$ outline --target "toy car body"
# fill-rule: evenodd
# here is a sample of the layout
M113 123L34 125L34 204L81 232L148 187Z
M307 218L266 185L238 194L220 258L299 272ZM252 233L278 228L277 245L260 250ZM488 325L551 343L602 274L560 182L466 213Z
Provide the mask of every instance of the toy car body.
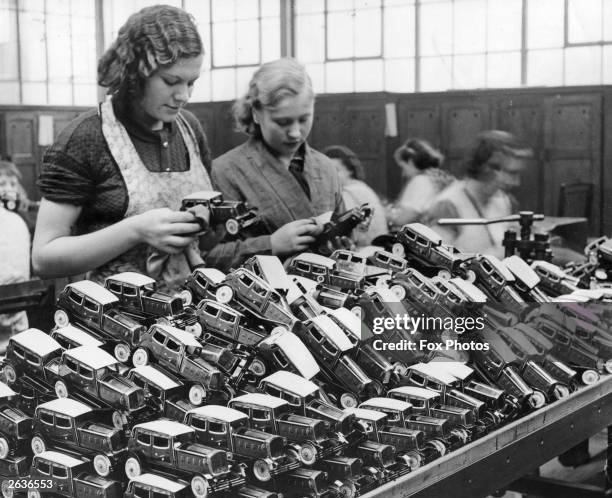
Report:
M146 407L143 390L124 376L128 368L119 363L109 354L98 348L86 346L81 346L64 351L60 359L52 360L45 368L49 379L55 378L54 386L57 398L66 398L70 396L82 397L87 403L97 407L109 406L114 409L113 416L113 423L117 428L134 423L150 415L152 411Z
M391 252L383 250L378 250L368 257L368 262L372 265L384 269L390 270L394 273L404 271L408 266L408 262L404 258L396 256Z
M64 350L76 347L83 346L98 347L103 348L105 344L99 337L92 334L70 324L63 327L54 327L49 334L53 338L57 341Z
M15 408L17 393L3 382L0 382L0 459L5 459L11 456L21 455L27 447L27 443L31 437L32 433L32 419L20 410Z
M268 394L286 401L295 413L305 416L326 421L329 425L329 434L334 436L339 442L346 441L347 445L351 446L357 443L362 439L360 433L354 429L354 417L323 399L324 395L316 384L298 375L288 371L280 370L262 379L259 384L259 389Z
M79 459L66 454L54 451L46 451L33 457L29 480L44 483L45 487L28 489L28 498L41 498L41 496L56 496L78 498L93 496L103 498L122 498L121 484L117 481L90 474L90 461Z
M176 373L190 383L189 401L195 405L200 405L205 398L208 390L220 390L224 387L225 379L220 370L212 365L201 357L202 346L190 333L167 325L157 324L151 326L143 336L138 348L135 352L133 358L134 367L148 364L150 359L154 359L159 365Z
M118 298L118 305L121 310L132 315L138 320L149 325L156 321L183 329L198 337L202 334L202 328L195 314L192 309L183 307L183 300L179 297L174 297L156 290L156 281L148 276L134 272L125 272L106 277L105 288Z
M342 496L352 497L353 496L360 496L372 490L383 482L384 477L383 473L371 466L363 467L361 459L339 455L335 455L324 459L318 467L327 471L331 481L340 481Z
M292 447L297 453L301 461L306 465L313 465L316 461L328 456L339 452L346 447L346 442L342 442L330 435L326 421L294 413L287 401L267 394L255 393L250 393L232 399L228 404L228 408L233 408L249 415L249 427L281 436L292 442Z
M84 403L71 399L57 399L37 406L33 422L33 434L31 445L34 454L40 454L52 447L58 450L74 453L92 458L95 471L99 476L106 477L122 464L125 458L127 441L122 429L118 429L105 425L99 421L100 413Z
M245 484L245 477L231 474L226 451L196 443L196 434L193 428L178 422L167 420L159 420L136 425L132 430L128 445L129 456L125 464L126 475L131 479L141 474L145 467L166 471L188 477L191 483L191 490L194 496L201 498L214 494L234 489Z
M217 301L226 304L233 301L243 308L248 310L262 320L287 327L291 330L297 321L283 297L265 281L257 276L252 272L244 268L239 268L228 273L223 285L218 290L216 296Z
M45 378L44 367L49 361L60 356L62 351L60 344L57 341L38 329L31 328L13 335L9 340L2 370L6 380L7 384L12 385L24 374L34 378L37 377Z
M579 279L572 277L565 273L562 269L555 265L546 261L537 260L530 265L540 279L540 284L545 293L552 297L570 293L576 290Z
M224 224L226 232L232 236L236 236L242 231L253 229L260 221L258 214L256 209L248 207L244 202L223 200L222 193L215 191L199 191L183 198L181 204L181 210L187 210L196 206L201 205L207 208L210 212L210 225L213 226L220 224Z
M301 292L314 298L319 305L325 307L333 309L344 307L350 309L357 304L358 296L362 293L361 289L349 292L344 292L334 288L317 283L315 280L298 275L291 275L292 280L296 283ZM321 314L322 313L314 313L307 318ZM305 319L303 316L299 319Z
M244 413L234 409L218 405L206 405L194 409L188 412L184 422L195 429L197 440L201 443L227 451L231 451L236 459L247 463L256 479L262 482L266 482L278 475L300 467L301 463L295 454L291 456L287 453L286 438L258 430L249 427L249 417Z
M293 285L291 280L287 274L281 261L277 256L269 255L253 255L241 265L250 271L260 278L268 283L271 287L285 297Z
M338 274L342 275L363 277L366 283L370 283L373 285L383 285L391 276L391 271L385 270L377 266L370 265L367 257L354 251L343 249L336 249L329 257L336 262L336 270Z
M347 272L340 272L337 267L337 263L332 259L318 254L310 253L303 253L294 257L291 262L288 269L289 273L295 275L313 279L318 283L334 287L343 290L354 290L363 288L365 285L365 279L363 275L355 274Z
M352 496L349 494L341 494L340 487L343 486L339 483L329 483L328 472L309 468L300 468L280 476L278 482L283 488L287 490L287 496L291 497L298 496L304 496L303 493L309 493L305 495L314 498L334 498L338 496Z
M180 479L175 478L171 479L155 474L150 473L146 473L134 477L129 482L126 490L124 494L124 498L158 497L171 498L189 498L193 496L191 492L189 483Z
M216 293L219 287L221 287L226 277L226 274L214 268L200 267L195 269L187 279L184 285L184 289L179 293L185 305L197 303L202 299L216 299Z
M408 309L417 313L423 312L428 314L432 313L437 306L438 296L437 290L430 280L417 270L412 268L408 268L400 272L395 273L389 283L389 288L402 303Z
M119 311L118 305L119 301L117 297L100 285L90 281L84 280L69 284L62 290L57 300L57 309L54 316L55 323L59 327L66 326L71 320L86 327L91 328L100 335L105 342L113 343L115 356L119 361L126 362L129 358L132 350L138 343L146 328L136 320Z
M322 315L303 322L304 327L300 329L300 337L318 360L322 374L322 380L338 395L338 402L343 408L355 407L361 397L369 397L381 393L383 389L382 385L378 381L374 382L359 366L351 356L354 350L354 346L339 326L330 317Z
M267 372L280 369L294 372L307 379L311 379L321 372L319 365L303 342L292 332L282 329L277 329L271 333L269 337L261 341L258 345L259 352L266 362L267 365L265 370Z
M15 478L28 478L32 459L30 455L26 456L8 457L0 460L0 493L3 497L8 498L19 496L18 491L14 489L14 484Z
M136 385L144 390L145 396L149 404L153 405L160 416L175 420L182 421L186 412L196 406L188 401L189 389L181 380L164 370L158 366L144 365L135 367L128 372L127 377Z
M22 375L17 382L10 386L19 395L14 398L14 406L22 411L31 417L34 413L37 406L42 403L56 398L53 385L46 382L46 380L40 380L26 375Z
M328 245L337 237L349 236L354 229L360 224L364 225L368 223L372 215L373 211L371 207L367 204L363 204L362 206L353 208L341 214L324 224L322 232L317 236L315 242L311 245L318 254L329 254L330 252Z

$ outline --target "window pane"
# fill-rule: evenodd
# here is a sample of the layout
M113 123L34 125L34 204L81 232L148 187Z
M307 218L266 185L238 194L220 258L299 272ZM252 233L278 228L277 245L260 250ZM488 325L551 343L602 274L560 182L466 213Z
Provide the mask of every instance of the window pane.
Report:
M452 76L451 63L451 59L450 55L445 57L426 57L421 60L421 80L420 91L433 91L446 90L451 88Z
M383 60L364 60L364 61L355 61L355 91L359 92L380 91L384 90L383 71Z
M261 6L261 17L280 17L280 0L260 0Z
M31 104L33 105L38 104L47 105L46 83L33 83L23 82L22 87L22 104Z
M485 52L486 34L486 3L482 0L470 0L470 1L455 2L454 19L454 53L474 53Z
M261 56L261 62L266 62L280 58L280 18L270 18L268 19L262 19L261 26L261 37L262 41Z
M369 9L355 12L355 57L382 56L381 17L381 11L378 9L373 10Z
M612 46L603 46L603 79L602 84L612 84Z
M353 0L334 0L330 1L328 0L327 5L327 9L330 11L339 11L343 10L345 11L354 9L354 4Z
M0 80L14 79L18 79L17 28L16 11L5 6L5 1L0 8L0 61L3 61L0 65Z
M455 56L454 61L454 75L453 88L485 88L485 54L481 55L469 55Z
M489 0L488 9L488 17L487 24L489 28L487 31L487 46L489 52L505 50L519 50L521 46L522 12L522 5L521 0Z
M216 101L230 100L234 99L236 95L235 80L235 69L216 69L211 71L212 83L212 99Z
M413 57L415 54L415 21L414 6L407 7L398 7L386 8L384 12L384 33L385 37L384 46L384 53L385 57Z
M326 65L326 87L325 91L330 93L349 92L354 92L353 81L353 62L333 62Z
M49 79L69 78L72 74L71 51L71 35L69 21L69 17L48 14L46 20L47 34L48 72Z
M247 94L249 84L255 71L257 70L257 67L245 67L243 68L238 68L236 71L236 94L233 98Z
M600 41L602 38L602 0L568 0L568 43L578 43ZM607 24L610 24L610 17Z
M565 85L572 85L601 84L601 46L591 46L587 47L567 48L565 54Z
M538 48L559 47L563 46L564 6L564 0L528 0L527 23L528 32L527 35L527 44L529 48Z
M327 30L328 58L333 59L354 57L354 46L353 19L352 12L340 12L338 13L329 13L327 19Z
M16 82L6 82L0 81L0 104L19 104L19 84Z
M239 21L236 23L237 47L237 65L259 64L260 59L259 54L259 25L257 20L248 20L246 21Z
M420 37L420 42L421 54L425 56L429 55L450 54L452 49L452 4L449 2L441 2L443 3L429 4L422 5L420 17L421 24Z
M415 74L414 75L415 68L414 59L407 60L385 60L385 90L392 92L414 92Z
M323 15L315 14L317 15L305 15L297 17L296 28L296 49L297 59L305 63L310 62L325 61L325 21Z
M603 37L604 41L611 42L612 40L612 22L609 20L612 19L612 2L608 1L603 1L603 14L602 19L604 20L603 27Z
M319 13L324 11L324 0L295 0L295 8L297 14L306 13Z
M86 18L73 18L72 25L73 32L72 39L73 60L75 61L73 68L75 80L84 83L96 83L96 69L97 63L95 39L91 34L95 31L95 23L93 19Z
M527 72L527 84L533 86L551 85L563 85L563 52L560 48L554 50L541 50L528 52Z
M381 0L354 0L355 8L357 10L376 7L377 8L381 6Z
M236 43L235 22L228 22L218 23L220 22L213 24L213 45L211 50L213 57L213 66L233 66L236 62Z
M511 53L506 53L488 54L487 59L487 87L517 87L521 85L521 59L520 52L513 52Z
M72 86L70 81L66 81L62 83L49 83L49 104L54 105L72 105Z
M219 21L226 21L235 19L234 0L212 0L211 9L212 20L214 24Z
M312 81L313 89L315 93L323 93L327 91L325 85L325 71L324 64L306 64L306 69Z
M384 0L384 3L385 7L403 5L414 5L415 1L413 0Z
M256 19L259 15L259 4L258 0L235 0L236 4L236 8L235 11L236 15L236 19Z
M20 13L21 51L21 63L22 77L24 81L42 80L46 79L46 51L45 40L44 17L43 13L27 12Z

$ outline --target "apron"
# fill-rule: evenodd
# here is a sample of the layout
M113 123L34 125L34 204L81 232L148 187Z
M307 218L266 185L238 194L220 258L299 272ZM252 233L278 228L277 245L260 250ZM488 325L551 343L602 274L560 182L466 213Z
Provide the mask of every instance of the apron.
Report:
M99 111L102 124L102 131L112 156L119 168L126 186L128 198L128 206L125 214L126 218L153 209L166 207L172 209L178 209L181 198L187 194L202 190L212 190L212 185L207 172L201 161L200 152L193 131L185 119L179 114L176 121L179 131L188 151L190 163L190 171L180 172L150 172L143 163L130 138L126 129L115 117L110 97L100 105ZM162 253L144 244L140 244L91 272L87 278L101 283L108 276L125 271L134 271L146 274L158 280L160 290L173 291L177 289L191 272L186 250L197 251L197 242L194 247L190 246L182 253L175 255Z

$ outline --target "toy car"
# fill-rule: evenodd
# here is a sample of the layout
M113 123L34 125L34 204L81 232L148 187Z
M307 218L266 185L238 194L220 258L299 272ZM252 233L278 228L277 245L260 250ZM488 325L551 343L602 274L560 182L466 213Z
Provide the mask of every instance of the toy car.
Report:
M11 498L19 496L19 491L14 489L14 485L16 478L28 478L32 460L31 456L27 455L28 456L8 457L0 460L0 493L5 498ZM26 496L24 491L22 496Z
M188 277L184 285L184 289L178 293L183 301L184 305L190 305L194 303L198 303L201 299L216 299L216 294L218 289L223 283L226 277L225 273L213 268L200 267L195 269L192 274Z
M294 257L289 265L288 272L293 275L301 276L315 280L318 283L337 288L344 291L349 291L361 289L365 286L365 279L363 275L338 271L336 262L332 259L318 254L308 253L303 253Z
M124 498L141 498L158 497L171 498L189 498L193 496L191 491L189 482L184 481L175 477L171 479L152 473L146 473L134 477L129 482L126 490L124 494Z
M46 451L33 457L29 480L41 483L41 487L28 489L28 498L40 498L44 496L57 496L73 498L80 498L90 496L94 496L102 498L122 498L121 483L117 481L90 474L90 461L73 457L66 454L54 451Z
M261 341L258 345L258 351L265 360L266 366L263 375L269 372L280 369L294 372L307 379L311 379L317 375L320 371L319 365L303 342L293 333L287 330L279 328L272 332L269 337Z
M87 328L93 328L105 341L113 344L115 357L122 362L127 362L131 355L132 349L136 347L145 328L142 324L119 311L118 305L119 301L116 296L98 284L87 280L70 283L62 290L57 300L57 309L54 315L55 324L59 327L67 326L71 320Z
M327 472L322 470L307 468L300 468L282 475L277 480L278 484L287 491L286 496L291 497L303 497L305 492L309 494L307 496L315 498L334 498L338 496L342 496L351 497L352 489L349 484L341 482L330 482L329 477Z
M332 219L328 222L324 224L322 232L317 236L315 241L312 245L314 252L325 255L330 254L330 244L338 237L349 236L354 229L360 225L364 226L368 224L373 213L373 209L366 203L358 207L353 208L335 217L332 214Z
M202 403L206 397L209 390L221 391L225 384L225 377L218 368L212 365L201 357L202 346L190 333L167 325L155 324L145 333L133 357L133 363L136 367L148 364L152 360L171 371L176 373L190 384L189 401L196 406Z
M221 193L216 191L200 191L184 197L181 203L181 211L188 210L197 206L205 206L210 212L210 220L209 224L212 226L224 224L226 232L231 236L235 236L244 231L252 230L261 222L256 209L248 207L244 202L238 201L224 201Z
M285 438L258 430L249 427L249 415L234 409L218 405L206 405L194 409L187 413L185 423L195 429L197 441L203 444L232 452L237 461L245 462L249 467L254 478L261 482L268 482L274 477L300 467L301 463L295 454L289 455Z
M53 338L57 341L64 350L80 346L87 346L104 348L105 345L101 338L72 325L71 323L63 327L54 327L49 334Z
M366 283L374 285L384 285L391 276L392 272L379 267L370 265L367 257L356 252L344 249L336 249L329 257L336 262L336 271L342 275L363 277Z
M537 260L530 265L540 279L540 285L546 294L553 296L557 296L570 293L577 289L579 279L566 274L562 269L555 265L546 261Z
M123 430L110 427L100 422L100 412L85 404L72 399L57 399L37 406L33 422L33 436L31 440L31 446L33 453L37 455L42 453L51 447L57 450L70 452L89 457L93 459L93 466L97 474L103 477L109 476L118 466L122 465L125 459L127 442Z
M243 309L247 310L261 320L276 325L284 325L291 330L297 321L284 298L265 281L257 276L252 272L244 268L239 268L228 273L222 286L217 289L216 300L226 305L232 301Z
M118 307L124 312L132 315L139 321L148 326L156 321L162 323L183 329L198 337L202 334L202 327L192 309L183 307L183 300L179 297L174 297L156 290L156 281L148 276L133 272L123 272L106 278L104 287L118 298Z
M22 456L27 446L27 441L32 437L32 419L15 407L17 394L14 390L4 383L0 382L0 459L6 459L13 456Z
M76 397L99 409L107 406L114 409L112 416L113 425L118 428L132 424L151 415L151 411L145 404L144 391L124 376L128 368L115 360L112 356L97 347L81 346L63 352L61 358L52 360L45 367L47 379L55 379L54 385L56 394L58 398Z
M245 484L244 476L232 474L226 453L228 452L196 443L196 431L187 425L169 420L156 420L134 426L128 444L128 457L125 463L125 472L128 478L132 479L142 474L145 468L150 468L173 473L188 478L191 484L191 490L194 496L200 498L235 489Z
M381 250L374 251L374 253L367 257L369 263L380 268L390 270L394 273L404 271L408 266L408 262L402 257L395 256L392 252Z
M235 491L236 495L236 498L282 498L283 494L270 491L249 484Z

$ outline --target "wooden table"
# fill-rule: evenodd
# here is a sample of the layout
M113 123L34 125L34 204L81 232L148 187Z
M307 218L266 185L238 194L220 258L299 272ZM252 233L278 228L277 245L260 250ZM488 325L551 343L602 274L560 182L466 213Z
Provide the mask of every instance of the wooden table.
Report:
M526 474L534 471L541 465L612 424L612 376L607 375L595 384L582 388L564 400L558 401L509 424L492 433L445 456L397 480L384 485L362 496L366 497L403 498L411 497L426 498L472 498L483 497L501 489L516 489L509 485ZM596 496L585 491L578 494L574 492L573 496Z

